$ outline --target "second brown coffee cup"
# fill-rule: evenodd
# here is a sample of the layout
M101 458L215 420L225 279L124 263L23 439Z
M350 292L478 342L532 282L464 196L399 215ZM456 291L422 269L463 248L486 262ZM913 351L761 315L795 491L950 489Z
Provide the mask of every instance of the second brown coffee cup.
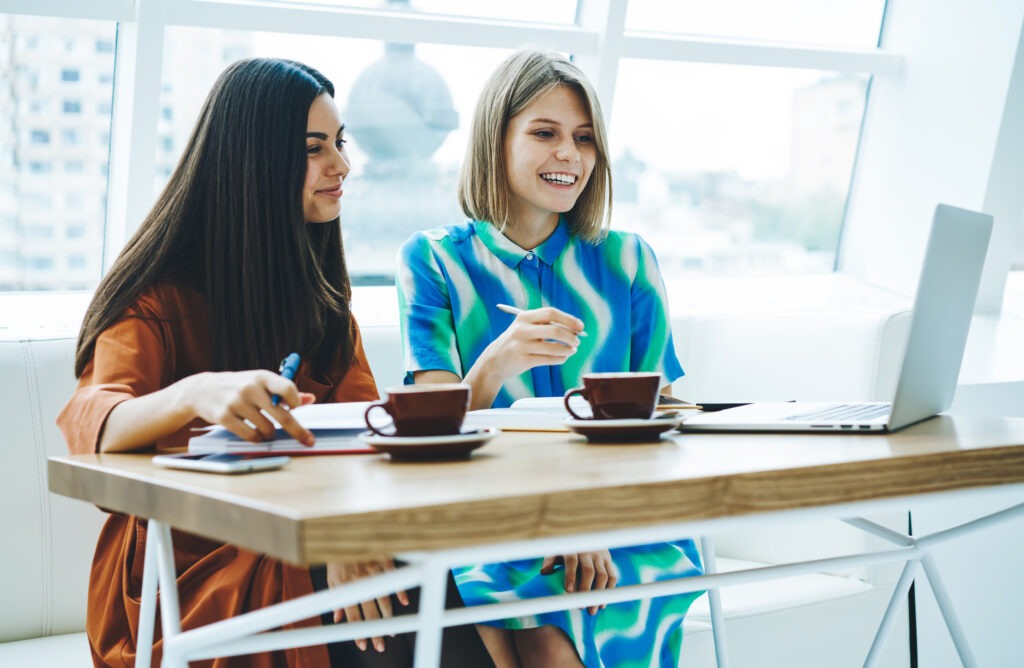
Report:
M370 404L365 412L364 418L368 428L376 435L410 437L450 435L459 434L470 403L470 387L464 384L449 383L400 386L386 389L387 399ZM379 408L390 415L394 426L394 431L387 433L371 423L371 412Z
M567 391L564 396L564 404L567 411L576 419L595 419L599 420L620 419L651 419L657 405L661 383L661 374L654 372L585 373L582 378L582 386ZM577 394L583 396L590 404L592 411L592 417L578 415L570 405L570 398Z

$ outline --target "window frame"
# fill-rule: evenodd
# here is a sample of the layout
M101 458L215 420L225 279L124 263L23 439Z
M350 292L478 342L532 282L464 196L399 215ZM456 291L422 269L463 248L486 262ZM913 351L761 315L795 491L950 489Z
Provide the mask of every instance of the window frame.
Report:
M907 59L915 55L906 17L928 18L927 28L939 35L954 28L936 30L932 16L949 10L912 2L900 7L887 3L882 28L894 38L881 40L878 48L837 47L649 33L625 29L627 0L579 0L577 24L570 26L424 14L411 10L386 10L226 0L71 0L7 0L5 10L10 13L114 21L118 24L106 227L103 269L107 269L131 232L152 205L158 123L160 116L160 77L166 28L179 26L292 33L454 45L512 47L535 42L570 53L593 80L606 113L612 109L619 63L624 58L815 69L871 75L873 81L868 102L869 117L878 96L891 98L906 94ZM867 247L861 240L867 234L875 244L892 244L922 254L925 239L892 233L864 221L856 200L878 195L860 180L864 144L883 141L879 127L864 127L837 255L837 269L872 279ZM1009 121L994 141L995 162L985 177L991 187L973 209L993 201L1006 209L1015 198L1003 195L1011 186L997 181L1005 173L1020 171L1023 160L1016 149L1015 135L1024 132L1024 121ZM1004 253L989 258L988 282L1001 293L1013 260L1024 260ZM1013 100L1024 99L1024 66L1015 69L1003 117L1009 117ZM897 272L882 278L906 293L913 292L913 284ZM1019 217L1003 221L996 218L1002 239L1007 239L1005 228L1021 228ZM1020 18L1024 0L1016 0L1011 21ZM894 27L887 28L892 10L898 9ZM983 10L997 18L996 9ZM886 122L872 117L875 126Z

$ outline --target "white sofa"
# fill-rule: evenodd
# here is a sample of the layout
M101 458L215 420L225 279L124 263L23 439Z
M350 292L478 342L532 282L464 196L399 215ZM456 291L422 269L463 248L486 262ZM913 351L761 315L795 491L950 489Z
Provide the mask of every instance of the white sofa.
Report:
M67 451L53 420L74 387L73 369L74 332L69 329L53 337L15 334L0 342L0 398L7 430L0 469L0 515L9 546L0 560L0 666L90 666L83 629L88 568L103 515L93 507L47 492L45 458ZM682 396L704 400L771 398L885 397L893 380L884 362L900 355L907 311L897 309L856 312L820 310L816 313L781 311L757 314L679 315L674 322L678 345L689 374L676 390ZM896 576L890 567L850 573L812 575L722 590L731 658L733 666L860 666ZM717 536L719 568L725 570L752 562L767 563L810 554L841 554L864 546L865 537L838 522ZM397 325L372 323L373 317L362 317L364 344L381 388L402 382L402 358ZM683 663L687 666L715 665L705 597L700 598L688 620ZM897 629L890 638L883 666L907 666L906 631ZM834 346L846 342L854 350L836 359Z
M59 666L71 668L92 665L84 630L86 592L93 547L104 517L96 507L48 493L46 475L47 456L66 454L68 450L53 420L75 385L73 373L74 337L66 334L55 338L0 342L0 402L6 431L0 459L0 526L4 527L7 546L0 561L0 666Z

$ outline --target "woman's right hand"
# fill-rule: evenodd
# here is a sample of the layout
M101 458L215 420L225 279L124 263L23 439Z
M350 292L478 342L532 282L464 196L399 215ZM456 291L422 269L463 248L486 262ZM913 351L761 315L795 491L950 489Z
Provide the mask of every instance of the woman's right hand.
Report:
M311 403L316 399L313 394L299 392L293 381L266 370L253 370L236 372L206 372L190 377L191 382L186 394L196 416L211 424L219 424L244 440L257 443L274 438L276 428L268 417L272 416L288 434L305 445L314 445L314 435L299 424L288 409ZM274 395L280 396L280 402L275 407L272 400Z
M482 352L472 370L482 379L494 383L498 387L508 378L516 376L537 366L562 364L577 350L580 343L579 334L583 329L583 321L551 306L520 312L506 330L500 335Z
M111 410L101 433L98 452L125 452L147 447L181 429L197 418L226 428L241 438L253 442L261 442L274 436L275 428L268 415L273 417L289 435L305 445L313 445L315 440L312 434L294 419L288 409L311 403L315 400L314 395L300 392L292 381L266 370L234 372L204 372L189 376L159 390L123 401ZM281 397L279 405L273 406L272 399L274 393Z

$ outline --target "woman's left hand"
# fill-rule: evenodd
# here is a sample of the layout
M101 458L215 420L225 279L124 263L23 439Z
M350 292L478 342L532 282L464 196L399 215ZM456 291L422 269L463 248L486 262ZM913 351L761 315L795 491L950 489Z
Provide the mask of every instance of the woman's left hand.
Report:
M618 571L612 560L609 550L596 551L547 557L542 561L541 574L549 574L554 572L555 566L561 562L564 566L564 585L567 592L578 591L582 592L601 589L612 589L618 581ZM593 615L604 606L588 606L588 612Z
M394 561L390 559L348 563L327 563L327 584L332 587L356 580L387 572L395 569ZM356 604L334 612L335 623L347 620L352 622L393 617L390 595L384 595L375 599ZM386 651L384 637L373 637L371 641L378 652ZM408 606L410 601L406 591L399 591L394 594L401 605ZM359 649L365 651L367 647L367 639L361 638L354 641Z

